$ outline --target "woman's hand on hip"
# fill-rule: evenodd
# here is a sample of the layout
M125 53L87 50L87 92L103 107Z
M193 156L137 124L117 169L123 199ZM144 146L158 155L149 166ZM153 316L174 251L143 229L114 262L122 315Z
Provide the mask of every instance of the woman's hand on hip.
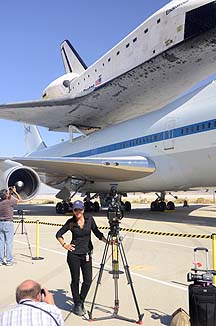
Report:
M71 251L75 250L75 245L73 244L65 244L64 247L66 250Z

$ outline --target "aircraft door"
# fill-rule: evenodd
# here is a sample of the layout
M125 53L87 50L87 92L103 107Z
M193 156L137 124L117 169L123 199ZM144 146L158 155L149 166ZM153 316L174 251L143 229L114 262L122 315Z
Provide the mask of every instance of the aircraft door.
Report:
M163 133L163 144L164 150L170 150L174 149L174 130L176 123L175 119L170 119L166 121L165 126L165 131Z

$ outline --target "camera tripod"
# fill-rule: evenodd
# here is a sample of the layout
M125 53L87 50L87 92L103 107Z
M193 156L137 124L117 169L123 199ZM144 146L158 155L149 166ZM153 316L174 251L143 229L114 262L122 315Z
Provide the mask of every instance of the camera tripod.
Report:
M142 324L142 321L144 314L141 314L139 308L134 289L133 284L128 265L120 234L119 233L119 220L117 219L110 223L110 231L109 231L105 246L101 263L95 291L90 311L88 312L89 316L89 321L103 320L107 319L114 318L131 322L135 322L138 324ZM92 314L94 307L99 284L101 283L102 276L107 256L109 245L113 246L112 247L112 269L109 273L113 275L114 283L115 296L114 303L114 311L112 315L106 317L92 318ZM132 320L123 316L118 315L119 305L118 289L118 285L119 275L125 273L119 270L119 253L124 267L124 268L128 283L130 285L133 297L138 315L138 321Z
M14 235L17 234L18 229L21 224L21 233L19 234L24 234L26 235L26 239L28 246L31 258L32 259L33 259L31 247L27 232L25 224L24 217L23 218L24 213L23 210L19 210L17 211L18 215L18 225L14 233Z

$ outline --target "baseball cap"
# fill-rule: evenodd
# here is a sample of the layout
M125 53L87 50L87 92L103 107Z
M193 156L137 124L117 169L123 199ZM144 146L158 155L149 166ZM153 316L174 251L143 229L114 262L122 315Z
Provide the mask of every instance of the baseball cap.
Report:
M74 202L73 205L73 210L76 209L84 209L84 203L82 201L78 200Z

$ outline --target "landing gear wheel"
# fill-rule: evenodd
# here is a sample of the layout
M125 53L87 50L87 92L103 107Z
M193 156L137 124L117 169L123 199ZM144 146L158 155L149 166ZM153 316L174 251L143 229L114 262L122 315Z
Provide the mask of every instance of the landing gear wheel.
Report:
M58 202L56 205L56 213L60 214L64 214L69 211L69 204L65 202Z
M159 201L158 210L162 212L166 210L167 206L165 202L163 201L161 201L160 203Z
M158 200L154 201L151 203L151 211L159 211L164 212L162 211L166 210L167 207L165 202L163 201L156 201Z
M64 214L68 212L69 210L69 204L65 202L62 204L62 212L60 213Z
M97 201L93 203L93 211L95 212L99 212L100 208L99 203Z
M167 203L167 210L175 210L175 206L174 202L170 201Z
M158 206L158 202L154 201L152 202L150 207L151 211L157 211Z
M131 203L128 201L127 200L124 204L125 211L131 211Z
M62 212L62 207L64 205L60 202L59 201L56 205L56 212L57 214L61 214Z
M84 203L85 211L87 212L91 212L92 210L92 206L93 206L92 202L88 201L89 202L85 201Z

